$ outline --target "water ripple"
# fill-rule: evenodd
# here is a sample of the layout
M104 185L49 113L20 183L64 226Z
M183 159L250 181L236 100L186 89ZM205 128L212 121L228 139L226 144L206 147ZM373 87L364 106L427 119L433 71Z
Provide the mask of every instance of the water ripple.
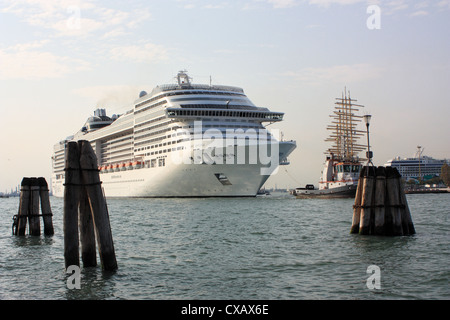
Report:
M0 239L0 299L450 299L448 262L450 257L449 234L450 229L449 214L450 197L446 195L408 195L408 201L417 234L409 237L374 237L349 234L352 215L353 200L326 201L273 195L261 198L229 199L107 199L119 270L114 274L102 272L100 267L82 268L81 289L67 289L68 276L64 271L62 214L63 206L62 199L51 198L54 219L55 235L51 237L11 236L11 217L17 212L19 198L0 199L1 228ZM378 265L381 271L381 290L370 290L365 283L369 276L366 271L369 265Z

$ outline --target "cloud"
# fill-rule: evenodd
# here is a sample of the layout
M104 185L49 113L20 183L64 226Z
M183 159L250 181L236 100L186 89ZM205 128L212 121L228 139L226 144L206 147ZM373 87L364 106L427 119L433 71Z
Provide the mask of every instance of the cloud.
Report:
M39 42L35 42L15 45L4 49L0 49L0 80L11 79L21 79L32 80L48 78L60 78L67 74L86 70L90 69L89 64L83 60L71 58L66 56L58 56L53 53L41 50L47 40Z
M192 0L175 0L179 3L179 7L180 7L187 10L196 9L224 9L230 6L231 5L229 1L220 1Z
M386 14L390 15L395 13L399 11L405 10L409 8L409 4L404 0L393 0L383 4L382 9L384 14Z
M329 67L307 68L299 71L301 72L286 72L281 75L285 77L290 77L297 81L311 85L322 85L325 83L351 83L363 81L380 77L382 73L382 69L369 64L355 64L351 65L338 65Z
M410 15L411 17L424 16L429 15L429 12L422 10L418 10L420 11L417 11L413 13Z
M450 10L450 0L441 0L437 1L423 0L253 0L250 2L246 2L242 10L251 10L259 7L259 4L268 4L277 9L283 9L306 5L315 6L328 9L334 5L346 6L359 4L360 5L378 5L382 10L383 14L390 15L400 12L409 11L407 14L412 17L416 16L425 15L426 11L430 15L430 10L424 11L424 8L434 8L441 11L446 10Z
M443 0L439 1L436 5L438 7L442 9L450 9L450 0Z
M365 0L309 0L308 3L314 5L318 5L324 7L328 7L333 4L344 5L349 5L364 2L368 2Z
M77 1L67 0L47 0L43 1L31 0L4 0L5 6L0 12L13 14L17 16L24 22L34 27L38 27L48 29L54 31L53 36L57 37L68 36L88 36L98 32L109 33L109 38L113 35L123 35L123 32L110 33L115 28L123 28L130 29L134 28L142 22L152 17L147 9L121 10L101 6L92 0Z
M121 60L139 62L137 63L146 62L152 62L164 60L168 59L168 54L167 50L164 46L151 43L145 43L147 44L140 45L118 46L111 49L111 58L115 60Z
M274 8L289 8L294 6L298 4L295 0L267 0L268 3L273 5Z

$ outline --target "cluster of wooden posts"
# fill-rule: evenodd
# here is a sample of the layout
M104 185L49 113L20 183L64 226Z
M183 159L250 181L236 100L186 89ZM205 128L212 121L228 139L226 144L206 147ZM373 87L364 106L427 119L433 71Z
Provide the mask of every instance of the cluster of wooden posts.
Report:
M365 235L375 235L398 236L415 234L415 231L400 175L397 169L392 167L383 167L365 166L361 171L358 183L354 206L351 233L357 233Z
M63 225L64 229L64 255L66 268L72 265L80 266L79 249L80 242L83 267L97 266L96 253L96 239L103 271L113 271L117 269L117 265L107 206L100 181L96 154L87 140L81 140L77 142L68 142L65 155L65 176Z
M26 234L27 220L29 224L29 234L33 236L41 236L40 219L42 215L44 226L44 235L54 235L54 230L52 220L52 213L49 198L49 191L47 182L44 177L34 178L36 177L30 178L24 177L21 183L21 188L19 208L18 214L13 217L14 222L13 225L13 235L17 235L21 236ZM39 214L39 207L41 207L42 214Z

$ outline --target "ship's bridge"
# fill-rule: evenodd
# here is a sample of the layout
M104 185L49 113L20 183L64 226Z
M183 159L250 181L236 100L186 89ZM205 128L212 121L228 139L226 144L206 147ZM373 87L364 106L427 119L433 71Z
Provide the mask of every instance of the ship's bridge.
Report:
M283 120L284 113L257 110L229 109L215 109L211 108L207 109L193 108L176 108L170 107L166 109L167 117L172 118L184 119L207 118L215 117L220 118L220 117L227 118L243 118L260 122L277 122Z

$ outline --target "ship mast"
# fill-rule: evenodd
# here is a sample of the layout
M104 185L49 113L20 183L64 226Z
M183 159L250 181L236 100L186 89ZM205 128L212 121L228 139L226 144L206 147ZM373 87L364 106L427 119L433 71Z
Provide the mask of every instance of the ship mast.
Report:
M359 111L364 106L354 103L358 100L351 99L350 94L345 88L341 98L336 98L335 109L330 117L333 118L330 125L327 126L327 130L331 131L330 136L325 141L331 142L334 144L326 152L332 154L335 159L341 161L354 161L360 151L364 150L365 146L357 143L358 138L364 135L365 131L355 129L360 121L362 121L362 116L356 115L355 112Z

